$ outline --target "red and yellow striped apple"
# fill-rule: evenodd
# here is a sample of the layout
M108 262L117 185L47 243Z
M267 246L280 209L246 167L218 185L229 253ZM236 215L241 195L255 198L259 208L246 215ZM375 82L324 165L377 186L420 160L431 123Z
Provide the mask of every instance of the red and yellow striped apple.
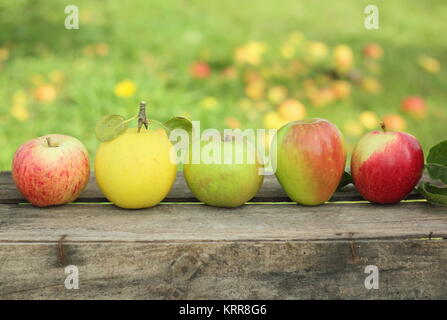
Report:
M396 203L404 199L413 189L421 178L424 165L424 157L422 149L417 139L408 133L387 131L385 129L382 131L373 131L362 137L354 149L351 162L351 171L354 184L361 195L370 202L386 204Z
M12 164L12 177L18 189L28 201L37 206L42 207L62 204L74 201L78 197L85 187L88 181L90 173L88 152L82 143L76 138L69 136L57 134L51 134L30 140L19 147L14 156Z
M319 205L330 199L339 184L345 168L346 154L344 140L341 133L335 125L324 119L311 119L291 122L279 129L272 143L272 150L276 150L276 158L273 151L272 162L276 177L287 194L293 201L303 205Z

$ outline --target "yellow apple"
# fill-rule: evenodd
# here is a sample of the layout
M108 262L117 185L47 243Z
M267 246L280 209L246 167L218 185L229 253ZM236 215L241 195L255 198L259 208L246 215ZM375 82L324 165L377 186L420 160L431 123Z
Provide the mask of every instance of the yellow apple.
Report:
M130 128L113 140L101 143L97 152L95 160L95 171L97 184L108 200L121 208L136 209L155 206L163 200L171 189L176 177L176 165L172 160L171 154L173 147L164 129L148 129L142 128L139 133L136 128Z
M339 45L334 48L334 52L333 52L336 71L342 74L346 74L347 73L352 69L354 62L354 61L353 53L350 47L346 45Z
M406 123L405 119L401 116L397 114L390 114L383 117L384 126L385 125L388 130L393 131L404 131L406 128Z
M277 129L281 127L288 122L280 116L278 112L272 111L270 111L265 114L263 118L263 123L265 128L270 129Z
M365 111L361 113L359 117L360 121L365 128L369 130L371 130L377 128L380 124L380 120L378 116L374 112L370 111Z
M299 120L303 120L306 116L306 110L304 106L300 101L292 99L288 99L279 105L278 110L279 115L288 122L293 121Z

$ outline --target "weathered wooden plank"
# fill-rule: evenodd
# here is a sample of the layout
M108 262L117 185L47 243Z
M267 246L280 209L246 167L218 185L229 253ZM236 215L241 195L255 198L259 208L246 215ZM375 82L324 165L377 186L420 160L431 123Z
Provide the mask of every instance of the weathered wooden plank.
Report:
M414 239L432 236L447 238L447 207L435 207L425 202L415 202L386 206L363 203L359 204L328 204L316 207L307 207L290 204L253 204L234 209L217 208L199 204L163 204L152 208L140 210L124 210L111 205L75 204L41 209L28 205L0 205L0 242L29 241L57 241L61 236L66 235L65 241L193 241L282 240L338 240L361 239Z
M298 241L262 241L258 242L236 241L225 242L143 243L67 243L63 245L64 263L60 259L60 245L56 243L0 243L0 299L447 299L447 279L445 275L447 262L447 242L442 240L420 241L395 241L319 241L306 242ZM79 289L67 290L64 285L66 275L63 266L68 264L77 266L79 271ZM366 265L376 265L379 271L379 289L367 290L364 285Z
M250 202L286 202L291 201L287 196L279 184L274 175L265 176L263 185L256 196ZM11 178L10 172L0 172L0 204L16 203L27 202L16 188ZM183 177L183 173L179 172L173 188L164 201L167 202L196 202L198 201L189 190ZM93 174L85 190L77 200L77 202L105 202L109 201L103 196L96 183ZM355 189L353 185L349 185L334 194L330 201L358 201L363 199L359 193ZM421 195L416 192L412 192L407 199L422 199Z

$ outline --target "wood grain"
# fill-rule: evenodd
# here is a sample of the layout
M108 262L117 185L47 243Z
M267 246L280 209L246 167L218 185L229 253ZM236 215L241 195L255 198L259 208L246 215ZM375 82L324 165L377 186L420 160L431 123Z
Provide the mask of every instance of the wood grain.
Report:
M424 202L415 202L388 206L368 204L328 204L316 207L306 207L293 204L253 204L234 209L217 208L199 204L163 204L152 208L139 210L124 210L111 205L74 204L41 209L28 205L0 205L0 242L23 241L57 241L61 236L66 235L65 241L130 241L201 241L274 240L289 241L365 239L410 239L433 237L447 237L447 207L434 207Z
M274 175L265 176L263 185L255 197L250 202L287 202L291 201L287 196L282 188L279 184ZM27 202L16 188L11 178L10 172L0 172L0 204L17 203ZM182 172L179 172L173 188L164 201L167 202L198 202L187 186ZM108 200L103 196L96 183L93 173L86 188L76 202L107 202ZM340 201L359 201L364 199L355 189L353 185L349 185L341 190L336 192L330 200L331 202ZM406 199L422 199L421 195L414 191Z
M447 241L393 241L366 241L351 242L347 241L313 242L289 241L234 242L132 243L68 243L64 245L67 264L78 266L79 272L79 289L68 290L64 286L65 277L64 266L59 263L57 243L22 243L0 244L0 299L433 299L447 299L447 279L445 275L447 260ZM367 275L364 268L368 265L376 265L379 270L379 289L367 290L363 284ZM352 247L357 254L353 258Z
M110 204L73 204L42 209L17 203L24 201L15 189L9 173L1 173L0 178L0 202L13 202L0 205L0 299L434 299L447 299L447 279L445 275L447 259L447 208L434 206L422 201L383 206L366 203L331 203L315 207L305 207L290 203L250 204L234 209L216 208L197 203L186 204L181 201L196 201L189 192L180 174L167 200L175 203L139 210L122 210ZM254 201L288 201L274 177L268 177ZM376 265L379 269L379 290L367 290L364 285L366 265ZM64 285L66 275L63 268L68 265L75 265L79 270L79 290L67 290ZM79 201L104 201L93 179ZM333 196L333 201L359 200L361 196L351 186ZM415 193L410 198L419 198Z

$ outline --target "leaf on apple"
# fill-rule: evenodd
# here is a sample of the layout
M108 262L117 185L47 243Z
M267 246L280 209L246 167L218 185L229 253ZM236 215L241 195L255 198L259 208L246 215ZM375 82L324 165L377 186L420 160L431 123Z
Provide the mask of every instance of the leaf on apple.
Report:
M107 115L101 119L97 124L95 130L96 135L97 139L103 142L111 141L120 135L125 132L128 127L128 121L123 116L119 115Z
M169 128L168 128L161 122L157 120L153 119L149 119L148 122L148 128L151 129L161 129L159 128L166 130L164 131L169 131Z
M186 131L190 136L192 133L192 124L190 120L184 117L175 117L165 122L164 125L171 131L177 129L181 129Z
M337 190L339 190L351 183L353 182L351 174L345 171L344 171L343 175L339 184L337 188Z
M426 198L429 203L447 206L447 188L437 187L427 182L422 184L418 187L418 191Z

